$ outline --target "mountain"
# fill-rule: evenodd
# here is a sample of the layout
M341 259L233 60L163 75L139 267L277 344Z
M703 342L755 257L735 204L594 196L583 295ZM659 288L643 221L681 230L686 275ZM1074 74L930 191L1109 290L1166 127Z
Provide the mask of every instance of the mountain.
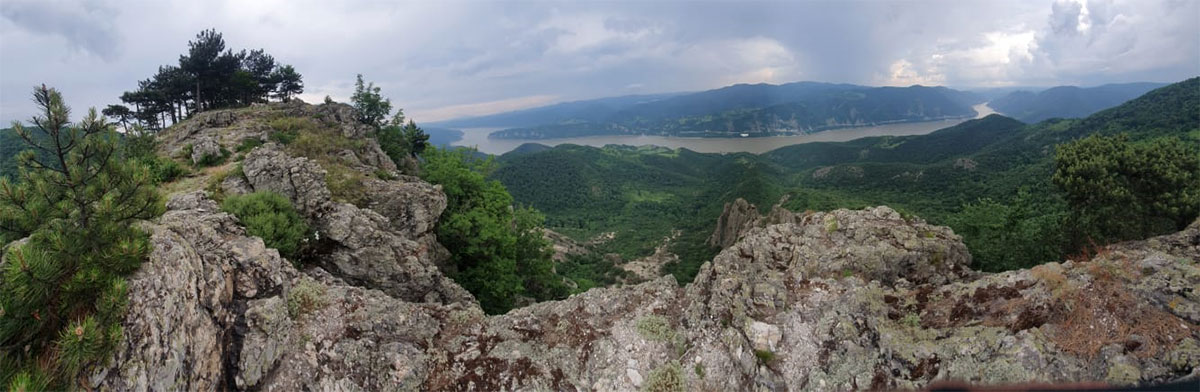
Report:
M1149 91L1167 85L1163 83L1128 83L1126 84L1110 84L1087 88L1071 86L1059 86L1035 93L1027 90L1015 91L989 102L989 106L998 112L1028 123L1038 122L1052 118L1082 118L1104 109L1112 107L1142 95Z
M600 121L626 108L636 105L668 98L680 95L685 93L665 93L667 94L634 95L569 102L540 107L490 115L434 122L426 124L434 127L451 128L511 127L528 127L543 124L552 124L573 121Z
M69 375L74 383L88 390L613 390L680 391L922 389L949 379L1013 390L1017 383L1102 381L1122 388L1155 385L1165 390L1196 390L1193 376L1200 367L1200 300L1188 290L1200 284L1200 221L1174 234L1113 245L1091 256L998 273L976 272L967 246L954 231L889 207L772 213L773 225L754 221L685 281L669 275L627 286L602 288L489 316L443 265L439 224L472 225L472 220L445 221L446 189L415 177L377 174L396 170L365 125L352 123L349 106L294 103L202 113L160 133L164 155L207 141L232 150L245 139L289 130L253 126L282 117L310 123L291 144L267 143L249 148L239 162L227 162L161 188L173 192L162 215L142 225L153 251L121 288L127 292L111 357ZM678 203L681 218L702 216L716 200L760 188L763 183L794 184L796 172L777 169L818 164L780 154L778 164L751 154L708 154L652 148L565 146L502 157L496 175L521 182L518 198L538 197L554 211L588 208L645 219L681 219L668 214L646 215L665 203ZM1056 132L1077 122L1013 128L1014 121L996 115L923 137L873 139L875 143L832 145L840 150L865 149L866 155L829 154L820 164L897 163L907 154L922 156L912 165L938 165L965 155L978 157L1015 138ZM248 192L273 192L286 199L319 234L305 263L296 265L245 228L249 222L224 211L214 198ZM359 176L353 194L340 194L339 173ZM21 271L26 252L6 252L8 271ZM1143 102L1144 107L1170 111L1174 102ZM537 168L550 179L520 173L517 168ZM1187 91L1167 91L1154 99L1178 98ZM568 193L580 201L554 200L554 193ZM338 200L344 195L362 198L358 204Z
M1148 92L1143 96L1082 119L1064 119L1028 125L999 114L969 121L925 135L869 137L846 142L807 143L783 147L763 154L702 154L683 149L613 146L599 148L563 145L541 151L504 154L497 159L499 167L492 176L508 188L518 203L535 206L546 214L548 227L582 241L610 231L617 233L605 250L633 257L645 256L674 229L684 232L671 246L681 256L679 262L664 269L688 281L706 259L704 243L711 229L702 233L688 232L707 228L722 212L722 205L743 198L764 208L780 202L781 207L796 211L862 207L884 204L908 214L918 215L940 224L953 223L965 204L984 199L1011 201L1024 190L1040 202L1030 207L1048 213L1061 208L1052 183L1054 146L1090 135L1127 133L1134 142L1163 137L1180 137L1182 142L1200 147L1200 79L1191 79Z
M876 87L810 82L798 82L780 85L762 84L740 84L702 92L622 97L573 102L495 115L433 123L442 127L489 127L508 128L491 134L493 138L538 139L601 135L640 134L711 137L762 136L813 132L831 128L974 116L972 105L983 101L976 94L939 87Z

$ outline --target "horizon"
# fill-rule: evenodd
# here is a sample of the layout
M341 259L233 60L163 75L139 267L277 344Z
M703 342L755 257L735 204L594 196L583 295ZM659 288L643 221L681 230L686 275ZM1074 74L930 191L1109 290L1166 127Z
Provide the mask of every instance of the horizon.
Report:
M419 123L432 123L608 97L698 92L740 84L783 84L806 81L874 86L942 86L960 90L1037 89L1066 85L1085 87L1136 82L1172 83L1194 77L1200 67L1200 27L1192 22L1200 2L1067 1L881 3L877 2L733 3L581 3L363 2L351 4L306 3L302 8L281 2L236 3L37 1L17 0L0 4L0 121L27 121L33 110L27 98L29 87L43 83L59 88L77 113L114 103L161 65L173 63L201 29L216 28L231 50L263 48L281 63L294 65L305 78L305 102L318 103L327 95L340 102L348 101L357 72L382 88L383 95Z

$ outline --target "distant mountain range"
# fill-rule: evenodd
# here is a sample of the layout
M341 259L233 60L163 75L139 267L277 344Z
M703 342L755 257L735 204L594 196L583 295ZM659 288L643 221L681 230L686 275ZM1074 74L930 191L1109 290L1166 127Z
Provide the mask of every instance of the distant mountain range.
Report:
M972 105L983 102L977 94L940 87L878 87L810 82L799 82L780 85L762 84L740 84L704 92L619 97L566 103L500 114L440 122L430 125L444 128L487 127L508 128L491 134L492 138L541 139L601 135L641 134L700 137L770 136L809 133L832 128L976 116Z
M989 102L989 106L998 112L1028 123L1034 123L1053 118L1081 118L1136 98L1154 89L1168 85L1163 83L1129 83L1125 84L1110 84L1094 87L1084 88L1072 86L1058 86L1035 93L1028 90L1014 91Z

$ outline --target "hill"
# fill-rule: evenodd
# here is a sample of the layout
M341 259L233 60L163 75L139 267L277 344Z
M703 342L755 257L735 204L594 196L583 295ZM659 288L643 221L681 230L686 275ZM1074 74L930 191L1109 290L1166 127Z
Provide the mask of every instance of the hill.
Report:
M865 138L847 142L799 144L761 154L702 154L683 149L609 146L598 148L567 145L498 157L499 168L492 176L506 185L518 202L534 206L546 213L548 226L583 241L606 232L617 232L610 250L634 257L647 255L660 240L676 229L685 231L674 249L699 256L683 256L678 265L667 267L685 282L704 260L704 240L726 203L742 197L759 206L770 206L787 194L783 206L794 211L854 208L883 204L946 225L967 236L968 246L973 242L962 208L984 198L1013 204L1021 194L1031 217L1056 215L1065 208L1052 183L1054 146L1092 134L1128 133L1134 142L1172 135L1200 148L1200 79L1192 79L1157 89L1127 103L1078 120L1059 120L1030 125L996 114L923 135ZM1028 264L1061 254L1047 251L1029 255ZM687 230L703 230L704 236Z
M568 102L534 108L496 114L428 123L430 126L446 128L506 127L528 127L543 124L552 124L578 120L591 121L601 121L624 109L636 105L677 96L684 93L670 93L666 94L640 95L625 96Z
M1040 122L1052 118L1082 118L1104 109L1112 107L1142 95L1152 90L1167 85L1162 83L1128 83L1126 84L1110 84L1087 88L1071 86L1059 86L1035 93L1027 90L1015 91L989 102L989 106L1001 113L1028 123Z
M975 94L939 87L869 87L846 84L800 82L780 85L762 84L741 84L702 92L645 96L633 96L574 102L482 117L436 123L431 125L446 127L508 127L491 135L496 138L537 139L616 134L645 134L710 137L762 136L814 132L830 128L974 116L972 105L982 101Z

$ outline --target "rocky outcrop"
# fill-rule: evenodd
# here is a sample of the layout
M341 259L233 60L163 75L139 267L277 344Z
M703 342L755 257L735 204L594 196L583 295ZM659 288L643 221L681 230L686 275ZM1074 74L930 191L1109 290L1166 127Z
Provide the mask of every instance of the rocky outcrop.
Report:
M313 224L324 248L317 258L319 265L337 277L370 288L380 289L395 297L417 302L435 302L440 303L473 302L472 296L438 271L437 263L448 254L436 241L433 232L435 221L447 204L439 188L420 181L409 182L369 180L367 189L384 200L377 200L372 196L372 208L360 208L350 204L333 201L324 181L325 171L315 162L306 158L290 156L269 144L251 151L242 164L245 177L252 189L276 192L286 196Z
M710 243L725 248L682 288L669 276L620 288L594 289L564 300L538 303L497 316L485 316L473 298L437 267L445 253L432 233L447 200L439 188L373 163L367 150L346 151L336 162L362 174L362 204L335 202L326 183L326 157L298 157L269 142L245 155L241 175L227 177L219 184L228 194L268 190L287 196L318 232L317 253L303 272L243 230L236 218L224 213L201 191L172 196L166 214L145 226L155 247L142 269L129 280L129 301L121 343L109 364L86 378L94 390L155 390L838 390L919 388L938 380L962 380L974 383L1099 380L1116 385L1150 384L1200 375L1200 221L1178 234L1109 246L1090 258L995 274L972 272L966 247L951 230L902 216L889 208L793 213L776 205L765 217L743 199L728 204ZM210 137L222 147L257 128L268 113L314 117L346 136L366 136L347 106L292 103L204 113L163 133L166 147ZM386 176L364 176L380 169Z
M709 245L714 247L725 248L735 243L742 233L755 225L761 218L755 206L743 199L739 198L733 202L725 204L722 214L719 216L716 227L713 233L707 241Z
M544 233L545 239L550 242L553 252L552 259L556 262L561 262L567 260L570 256L587 254L591 252L587 247L572 239L560 233L545 228Z
M1194 374L1200 365L1200 267L1200 222L1178 234L1112 246L1087 262L1056 263L999 274L976 274L964 269L970 262L960 241L947 229L905 219L886 207L810 214L798 222L756 227L702 268L694 283L680 288L670 276L633 286L593 290L564 300L536 304L499 316L486 316L471 302L438 303L391 295L315 269L301 273L255 238L245 236L235 221L197 193L174 197L164 218L151 226L155 248L150 260L130 282L130 304L123 345L112 365L91 378L101 390L239 389L286 390L630 390L676 385L687 390L835 390L911 388L950 379L981 383L1100 380L1120 385L1160 382Z

